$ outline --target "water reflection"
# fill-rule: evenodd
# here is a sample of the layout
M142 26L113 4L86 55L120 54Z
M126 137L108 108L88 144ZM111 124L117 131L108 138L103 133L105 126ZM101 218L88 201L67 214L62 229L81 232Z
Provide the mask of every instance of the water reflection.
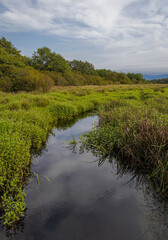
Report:
M117 179L122 178L130 176L131 178L124 184L131 184L131 186L137 190L136 195L137 193L139 206L141 210L142 215L141 228L143 239L149 239L153 240L158 239L162 240L163 239L168 239L168 206L167 197L166 199L158 194L153 184L146 174L138 171L139 170L133 168L124 162L117 156L113 157L111 156L103 155L92 147L90 148L84 144L81 144L78 150L79 153L82 154L86 151L90 151L97 159L96 162L100 168L104 163L109 162L112 166L113 172L111 173L119 178Z
M34 180L27 186L26 191L27 212L24 221L24 230L19 232L13 239L20 240L35 240L42 239L46 240L50 239L65 240L103 240L151 240L168 239L168 229L166 228L167 216L167 204L159 203L153 196L151 192L144 194L144 187L136 187L137 181L136 177L130 181L133 176L128 170L123 175L119 171L119 167L114 159L103 161L98 164L96 156L89 152L85 152L82 154L71 152L64 143L70 139L73 135L76 139L82 133L91 129L94 124L94 122L98 120L97 116L91 116L84 119L80 119L75 125L65 130L61 129L55 129L54 135L51 135L48 141L47 149L38 159L38 164L35 170L43 179L38 186ZM3 231L1 231L0 239L7 239ZM51 182L50 184L43 176L48 176Z
M80 120L84 119L89 116L89 117L94 116L95 116L95 113L94 112L90 113L88 112L86 112L80 115L75 118L71 119L73 120L68 121L64 122L66 121L59 121L59 123L57 123L57 130L67 130L67 129L72 127Z

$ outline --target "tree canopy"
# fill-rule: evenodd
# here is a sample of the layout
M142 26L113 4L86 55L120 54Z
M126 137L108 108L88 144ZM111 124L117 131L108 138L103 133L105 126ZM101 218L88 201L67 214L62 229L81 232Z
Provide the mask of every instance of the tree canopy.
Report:
M69 61L69 66L70 66L72 70L79 72L83 74L90 75L97 75L93 64L86 61L84 62L80 60L72 60L74 61Z
M0 64L14 65L17 66L23 67L24 65L23 61L23 57L20 53L20 51L15 48L10 41L8 41L3 37L1 38L0 39Z
M7 53L11 55L16 56L20 55L20 51L15 48L13 44L9 41L7 41L5 37L1 37L3 38L0 38L0 48L4 49Z
M11 42L6 40L3 36L0 40L0 91L12 91L16 92L21 90L26 91L39 90L46 91L54 85L93 85L116 84L128 84L145 83L146 81L141 73L130 73L126 74L121 72L120 73L113 71L105 69L95 69L94 65L86 61L76 60L68 61L61 56L61 55L51 51L52 50L47 47L38 48L33 54L32 57L22 56L20 50L17 49Z
M128 73L127 75L132 82L135 83L143 83L147 81L144 79L142 74L140 73Z
M71 70L67 62L60 54L56 54L55 52L51 52L51 50L50 49L46 47L41 47L43 48L38 48L37 51L34 52L32 58L32 66L37 69L40 70L50 71L54 71L64 73Z

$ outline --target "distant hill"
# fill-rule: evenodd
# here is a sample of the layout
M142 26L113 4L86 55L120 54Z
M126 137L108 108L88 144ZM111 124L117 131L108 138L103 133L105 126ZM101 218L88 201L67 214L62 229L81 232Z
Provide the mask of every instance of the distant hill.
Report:
M143 74L143 77L147 80L160 79L168 78L168 74L152 75L151 73L151 75L147 74Z

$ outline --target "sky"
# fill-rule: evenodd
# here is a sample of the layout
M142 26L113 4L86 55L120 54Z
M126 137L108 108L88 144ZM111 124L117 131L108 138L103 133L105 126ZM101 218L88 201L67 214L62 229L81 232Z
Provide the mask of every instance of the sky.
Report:
M70 60L77 59L91 62L97 68L104 68L124 72L140 72L144 74L161 74L168 73L168 0L0 0L0 37L4 36L7 40L12 42L24 55L29 56L40 47L47 46L53 51L62 55L65 59Z

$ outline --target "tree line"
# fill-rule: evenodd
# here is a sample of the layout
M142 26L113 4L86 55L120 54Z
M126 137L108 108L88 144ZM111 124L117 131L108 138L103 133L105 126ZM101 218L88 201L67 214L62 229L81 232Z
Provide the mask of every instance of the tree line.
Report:
M10 92L27 91L41 90L45 92L55 85L62 86L89 85L121 84L130 84L145 83L146 81L141 73L130 73L126 74L104 69L95 69L94 65L86 61L76 60L68 61L61 56L61 55L51 51L48 47L39 48L33 53L31 57L22 56L20 51L9 41L8 41L3 36L0 40L0 91Z
M162 79L153 79L148 82L152 83L163 84L168 84L168 78L164 78Z

